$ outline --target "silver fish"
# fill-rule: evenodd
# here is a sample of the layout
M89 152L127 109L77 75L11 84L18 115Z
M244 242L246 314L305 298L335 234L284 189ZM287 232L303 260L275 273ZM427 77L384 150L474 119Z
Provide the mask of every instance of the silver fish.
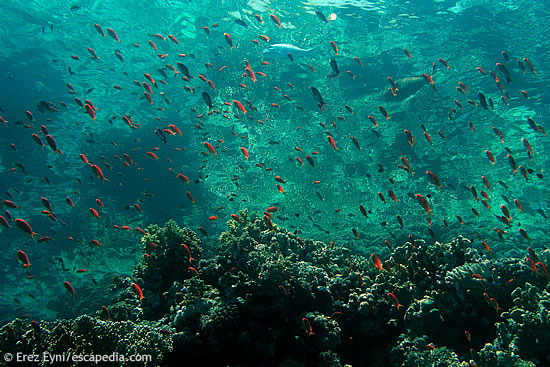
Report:
M272 59L287 58L289 54L294 58L309 57L313 57L317 56L314 49L303 49L293 45L289 44L274 44L267 47L264 51L264 56Z

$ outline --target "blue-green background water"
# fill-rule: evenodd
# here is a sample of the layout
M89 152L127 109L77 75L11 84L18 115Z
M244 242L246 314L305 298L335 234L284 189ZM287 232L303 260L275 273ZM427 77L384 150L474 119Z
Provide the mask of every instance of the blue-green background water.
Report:
M4 20L0 46L0 115L8 122L0 126L0 189L2 200L13 200L20 209L7 208L13 217L26 220L39 235L33 241L10 220L11 229L1 227L2 263L0 270L2 321L27 314L34 319L68 317L97 310L112 299L108 288L113 273L129 276L140 255L140 234L133 229L173 218L192 229L205 228L212 251L231 214L245 208L261 213L271 205L280 209L272 221L306 237L346 246L367 255L374 251L385 257L384 239L397 244L409 237L425 238L446 241L460 234L490 244L493 256L521 256L526 247L543 248L548 230L548 138L528 127L527 117L548 130L548 79L546 71L550 55L546 35L550 6L540 1L393 1L275 2L247 1L116 1L34 1L7 1L0 5ZM423 82L415 94L391 98L387 78L420 77L422 73L432 74L438 92ZM264 59L263 51L267 44L292 44L305 49L315 49L310 58ZM36 144L31 137L44 124L64 155ZM149 73L159 84L153 88L153 106L143 96L144 89L132 81L148 82L143 73ZM509 95L509 106L505 105L493 77L476 72L476 67L495 71ZM175 124L183 134L168 137L165 145L153 130ZM188 83L165 66L185 63L193 77ZM505 147L519 164L530 170L527 181L520 173L512 174ZM109 181L101 182L79 157L80 153L99 166ZM98 108L94 122L73 99L90 100ZM425 195L433 211L431 227L414 194ZM474 199L469 187L488 192L490 210ZM52 202L57 223L42 214L41 196ZM320 112L308 87L318 88L328 105ZM467 101L479 102L478 91L494 101L494 108L486 110ZM200 92L209 92L216 110L227 112L209 114ZM515 59L529 58L538 73L521 70ZM16 259L17 250L24 250L32 266L25 270ZM506 204L513 219L509 227L497 219ZM39 112L38 101L51 101L59 112ZM243 76L246 58L256 74L257 82ZM504 63L512 75L509 84L494 64ZM398 167L403 156L409 161L415 174L411 175ZM439 190L424 172L435 172L443 185ZM530 161L521 139L528 139L535 153ZM248 111L245 116L229 103L239 99ZM140 126L133 130L121 119L126 113ZM314 14L316 10L336 18L326 24ZM341 73L335 78L328 61L335 58ZM62 286L68 280L77 291L74 299ZM215 146L218 155L206 155L205 141ZM158 38L155 34L176 36L180 44ZM274 176L283 177L284 195L278 190ZM411 130L415 143L411 148L403 129ZM493 167L483 151L492 151L497 162ZM455 90L461 81L470 91L464 95ZM107 27L116 30L120 44L107 34ZM386 121L377 108L384 105L391 118ZM190 178L189 185L175 178L177 172ZM216 91L200 79L199 74L214 82ZM504 145L491 128L496 127L504 134ZM269 17L274 13L283 25L279 29ZM338 151L328 145L327 134L334 138ZM367 220L360 212L359 204L371 212ZM492 190L486 190L480 176L488 178ZM530 244L519 233L520 226L529 234ZM225 42L224 32L232 37L234 49ZM367 115L374 115L380 127L374 128ZM493 228L507 231L502 242ZM91 60L88 47L94 49L100 59ZM357 150L349 135L356 137L363 149ZM425 141L422 124L431 137L432 145ZM102 37L92 25L99 24L107 36ZM251 153L248 161L239 150L242 146ZM398 202L390 200L387 189L394 190ZM73 209L64 202L67 195L76 203ZM123 165L125 152L135 165ZM99 221L90 214L90 207L99 211ZM26 110L33 112L34 123L25 118ZM306 162L306 154L314 158L315 168ZM37 243L40 236L51 236L53 240ZM520 200L523 210L519 213L513 200ZM193 205L185 193L190 192L197 202ZM143 215L132 207L137 202L143 210ZM124 62L115 57L115 49L121 52ZM15 162L25 167L11 172ZM103 244L100 248L91 244L93 238ZM259 39L260 34L270 37L269 43ZM450 69L444 67L438 58L448 61ZM112 226L131 226L130 232ZM510 55L507 63L502 55L503 49ZM330 40L339 46L336 56ZM384 194L386 202L379 200L378 191ZM146 154L155 151L158 161ZM395 217L403 217L403 229ZM241 18L249 27L235 23ZM210 27L208 38L202 28ZM412 52L410 60L402 49ZM72 95L66 83L75 87Z

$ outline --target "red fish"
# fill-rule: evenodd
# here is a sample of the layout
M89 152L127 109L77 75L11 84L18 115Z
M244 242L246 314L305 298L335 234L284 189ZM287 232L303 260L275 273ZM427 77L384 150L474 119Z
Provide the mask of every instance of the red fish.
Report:
M211 154L216 155L217 155L217 154L214 147L209 143L207 142L205 142L203 143Z
M332 47L335 53L335 55L338 55L338 47L334 41L330 41Z
M280 28L282 28L282 25L280 21L277 16L273 15L275 14L270 14L270 17L275 24Z
M46 140L51 149L55 152L54 153L62 154L62 153L57 147L56 143L54 139L50 134L46 135Z
M42 204L47 210L52 211L53 211L51 204L47 198L43 197L41 197L41 202Z
M189 257L188 260L190 264L193 261L191 260L196 260L192 257L191 252L189 248L186 244L182 243L181 246L185 248L187 252Z
M23 267L30 267L31 265L25 252L21 250L18 250L17 253L17 257L22 263Z
M382 267L381 263L379 259L375 254L371 254L371 259L376 268L381 272L383 268Z
M227 33L224 33L224 37L227 43L230 47L230 49L234 48L233 43L231 36Z
M406 49L403 49L403 50L407 56L408 58L412 60L412 56L410 52Z
M99 214L94 208L89 208L90 213L95 217L98 219L100 219Z
M133 283L131 283L131 287L133 288L134 292L138 298L140 302L141 302L143 298L144 298L143 293L141 289L137 284Z
M94 173L95 173L98 178L104 181L109 181L109 180L105 178L101 170L97 165L93 164L90 165Z
M397 310L400 310L400 308L404 307L404 306L400 304L397 298L393 293L389 292L387 294L390 298L391 299L393 304L396 306Z
M375 127L379 127L378 126L377 122L373 116L369 115L368 116L368 117L372 123L373 123Z
M120 42L120 41L116 33L113 29L109 28L107 28L107 32L112 38L118 42Z
M428 215L430 215L432 214L432 210L430 207L430 206L425 197L419 194L415 194L415 196Z
M101 27L102 26L97 25L99 24L95 24L93 25L96 30L100 35L105 36L105 35Z
M406 133L408 140L409 143L411 147L412 148L414 144L414 139L411 132L409 130L405 129L404 132Z
M485 150L485 152L488 158L492 163L494 166L496 163L495 159L493 155L489 150Z
M171 35L168 35L168 38L177 45L179 45L179 41L177 40L175 36Z
M360 150L362 149L358 141L354 136L350 136L350 138L355 146L356 146L356 148Z
M68 281L64 281L64 286L67 291L74 297L75 295L75 291L73 287Z
M529 59L524 57L523 60L523 61L527 63L528 66L532 73L537 74L539 73L534 69L534 68L530 60Z
M387 120L391 119L390 118L386 110L383 106L378 106L379 110L386 119Z
M242 103L237 100L234 100L232 101L234 105L236 105L238 109L246 115L247 112L245 108L242 104Z
M329 135L328 134L327 138L330 145L333 149L338 150L338 148L336 146L334 139Z
M482 179L484 183L488 190L492 189L491 188L489 183L486 177L485 176L481 176Z
M186 193L186 194L189 199L192 203L193 204L195 204L195 201L192 195L188 190Z
M243 147L240 147L240 149L247 160L249 159L249 153L247 149Z
M514 204L515 202L516 206L520 212L522 211L522 207L521 204L518 199L514 199Z
M33 232L31 227L25 220L16 218L14 221L17 227L24 232L30 235L32 239L34 236L35 235L39 234L34 232Z
M426 173L430 178L433 184L437 186L439 190L442 186L438 178L434 173L430 171L426 171Z

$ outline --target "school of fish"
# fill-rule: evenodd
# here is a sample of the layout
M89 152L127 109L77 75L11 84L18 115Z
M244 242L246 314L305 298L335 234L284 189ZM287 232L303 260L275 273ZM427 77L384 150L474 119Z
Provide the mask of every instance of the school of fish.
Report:
M545 117L538 112L544 98L545 64L527 47L490 52L483 59L454 54L446 46L427 53L411 39L384 44L377 52L354 46L338 29L343 25L337 15L318 8L302 12L300 21L319 31L311 43L295 24L296 16L286 10L256 13L250 10L239 17L211 18L197 26L194 38L180 35L177 28L158 27L158 33L138 32L132 26L91 20L86 29L57 31L81 33L81 45L56 56L55 64L66 87L64 94L55 93L15 111L6 107L0 113L3 151L1 236L11 242L4 250L4 264L17 262L6 276L16 288L9 292L39 298L43 286L72 298L106 284L108 272L116 272L109 259L132 263L132 252L148 225L172 218L198 231L204 240L214 242L229 220L238 220L236 213L246 208L270 222L307 236L383 257L385 247L416 238L444 241L461 234L475 240L474 244L488 252L539 246L547 234L547 185L545 179L549 148ZM131 283L138 300L144 298L140 287ZM401 306L393 294L387 294L399 310ZM392 62L378 64L382 54ZM23 76L9 74L13 83ZM377 256L373 264L382 269Z

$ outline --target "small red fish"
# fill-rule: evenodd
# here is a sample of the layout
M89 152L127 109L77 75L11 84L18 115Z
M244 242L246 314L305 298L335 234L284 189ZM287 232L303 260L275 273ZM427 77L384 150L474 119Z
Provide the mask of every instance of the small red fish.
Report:
M330 41L332 47L335 53L335 55L338 55L338 47L334 41Z
M97 25L99 24L95 24L93 25L96 30L100 35L105 36L105 34L102 29L101 26Z
M376 268L381 272L383 268L382 267L381 263L379 259L375 254L371 254L371 259Z
M138 298L140 302L141 302L143 298L144 298L143 293L141 289L137 284L133 283L131 283L131 287L133 288L134 292Z
M240 147L240 149L247 160L249 159L249 153L247 149L243 147Z
M217 154L214 147L208 142L205 142L203 143L211 154L216 155L217 155Z
M34 236L35 235L39 234L34 232L33 232L31 227L26 221L22 219L16 218L14 221L17 227L24 232L30 235L32 239Z
M107 32L112 38L118 42L120 42L120 41L116 33L113 29L109 28L107 28Z
M397 310L399 310L404 306L400 304L397 298L393 293L389 292L387 294L390 298L391 299L393 304L396 306Z
M231 36L227 33L224 33L224 37L227 43L230 47L230 49L234 48L233 43Z
M242 103L237 100L234 100L232 101L234 105L236 105L238 109L246 115L247 112L245 108L242 104Z
M25 252L21 250L18 250L17 253L17 257L22 263L23 267L30 267L31 265Z
M333 149L338 150L338 148L336 146L334 139L329 135L328 134L327 138L330 145Z
M64 281L64 286L67 291L74 297L75 293L75 291L73 287L68 281Z
M488 158L492 163L494 166L496 163L495 159L493 155L489 150L485 150L485 152Z
M282 28L282 25L280 21L277 16L273 15L275 14L270 14L270 17L275 24L280 28Z
M425 197L419 194L415 194L415 196L428 215L430 215L432 214L432 210L430 207L430 206Z
M99 214L94 208L89 208L90 213L95 217L98 219L100 219Z
M386 110L383 106L378 106L379 110L381 113L386 119L387 120L391 119L390 118Z

